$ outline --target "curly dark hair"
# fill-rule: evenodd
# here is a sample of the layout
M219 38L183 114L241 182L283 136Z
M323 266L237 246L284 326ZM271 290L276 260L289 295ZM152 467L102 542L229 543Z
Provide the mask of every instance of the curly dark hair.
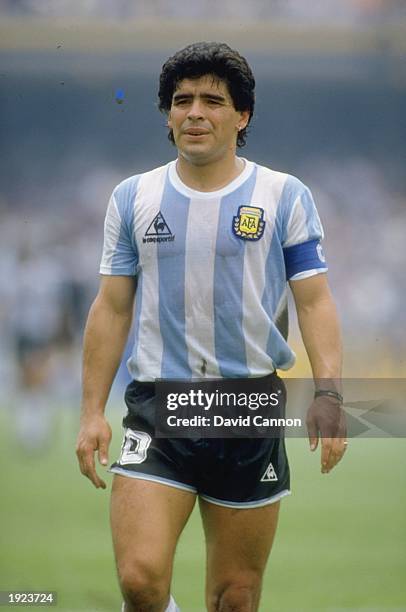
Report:
M255 80L250 67L244 57L224 43L210 42L199 42L190 45L178 51L166 61L162 68L159 81L159 90L158 94L160 111L168 113L171 107L173 94L179 82L185 78L190 79L197 78L207 75L213 75L226 83L236 111L249 111L249 123L253 115L255 100ZM236 146L241 147L246 144L247 128L245 128L238 133ZM169 140L174 143L172 129L168 135Z

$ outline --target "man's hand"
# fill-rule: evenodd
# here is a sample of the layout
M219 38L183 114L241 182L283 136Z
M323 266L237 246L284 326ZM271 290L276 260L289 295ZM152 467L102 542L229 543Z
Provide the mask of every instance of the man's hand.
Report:
M109 424L103 415L89 417L82 417L77 440L76 451L79 463L80 470L82 474L89 478L96 488L106 488L106 484L98 475L95 468L94 452L98 451L98 460L101 465L106 466L108 462L108 450L112 435L111 428Z
M322 447L321 452L321 473L327 473L340 461L344 454L347 446L347 431L345 413L340 402L334 398L326 396L316 398L309 408L307 415L306 422L311 450L315 451L318 445L319 435L320 435Z

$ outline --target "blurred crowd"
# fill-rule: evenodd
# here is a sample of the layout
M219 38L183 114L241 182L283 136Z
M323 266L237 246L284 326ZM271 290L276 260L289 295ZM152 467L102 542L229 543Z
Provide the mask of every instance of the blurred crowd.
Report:
M28 452L43 452L51 442L59 410L78 409L80 400L81 339L89 307L96 294L98 285L98 262L102 248L104 216L110 191L122 177L103 167L99 171L79 177L76 184L69 183L69 179L34 193L26 191L18 203L0 201L0 333L2 340L0 346L0 407L9 411L17 441ZM127 377L123 363L120 376Z
M53 186L51 200L36 201L34 207L30 194L26 194L27 200L11 207L4 202L0 212L1 224L0 263L0 321L2 341L0 351L0 380L2 388L22 384L27 359L38 354L47 358L47 369L53 373L50 377L65 396L68 389L75 391L78 383L78 351L87 310L97 290L98 278L98 260L102 246L103 220L108 192L120 178L106 168L102 178L99 174L84 176L73 189L71 185Z
M146 19L158 17L171 20L192 19L214 20L223 19L244 19L248 21L260 21L270 19L284 19L294 22L298 20L303 24L307 22L312 23L333 24L340 23L364 26L367 21L380 23L395 22L406 17L406 8L404 0L326 0L315 0L311 1L297 0L225 0L221 2L214 0L203 0L194 3L183 0L114 0L1 0L0 13L6 16L39 17L47 17L56 18L60 17L110 19Z
M396 367L405 370L404 355L406 343L406 315L402 298L406 291L404 235L406 235L406 195L381 167L367 159L350 157L335 163L321 158L302 168L305 180L311 187L321 215L326 234L325 245L332 288L337 301L343 326L344 339L348 357L353 350L362 352L367 356L364 372L368 371L368 361L377 365L385 353L390 353L394 369L392 373L382 370L381 376L396 375Z

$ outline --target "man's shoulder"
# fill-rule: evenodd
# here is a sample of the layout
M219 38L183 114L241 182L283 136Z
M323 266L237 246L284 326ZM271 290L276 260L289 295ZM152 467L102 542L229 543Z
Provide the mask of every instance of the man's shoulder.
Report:
M255 163L257 171L258 178L262 180L266 181L270 183L284 185L297 189L306 189L306 185L297 177L289 173L274 169L270 167Z
M117 197L129 195L136 192L140 181L152 181L154 182L165 176L168 168L169 164L166 164L161 166L136 174L130 176L122 180L114 189L113 194Z
M276 170L270 167L255 163L256 171L256 182L259 193L262 193L264 197L270 197L275 206L281 209L286 205L290 206L297 198L302 196L308 189L304 183L300 179L293 175L282 171Z

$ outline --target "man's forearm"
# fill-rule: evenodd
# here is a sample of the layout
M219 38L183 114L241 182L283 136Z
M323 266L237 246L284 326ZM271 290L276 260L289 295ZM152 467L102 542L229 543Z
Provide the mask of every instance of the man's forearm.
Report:
M85 330L83 352L82 397L82 414L87 415L97 413L103 413L115 375L119 366L131 325L132 313L117 313L104 305L97 297L91 308Z
M299 324L303 340L310 362L317 387L325 386L330 380L332 387L340 388L340 382L342 370L342 346L339 322L335 305L331 296L327 295L311 304L303 305L297 309Z

